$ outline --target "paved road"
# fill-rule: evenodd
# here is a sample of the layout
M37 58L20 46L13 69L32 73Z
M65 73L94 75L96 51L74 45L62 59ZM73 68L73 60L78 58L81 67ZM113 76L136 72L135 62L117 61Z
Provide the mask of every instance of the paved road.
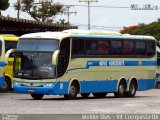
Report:
M132 114L143 113L143 114L158 113L160 114L160 89L155 89L141 92L137 92L136 97L132 98L115 98L112 94L108 94L105 98L99 99L95 99L92 95L87 99L83 99L79 96L77 100L65 100L64 101L63 96L46 96L41 100L32 100L31 96L29 95L23 94L5 93L1 93L0 96L0 114L10 113L11 114L88 114L92 113L97 114L102 114L123 113L128 114L128 113Z

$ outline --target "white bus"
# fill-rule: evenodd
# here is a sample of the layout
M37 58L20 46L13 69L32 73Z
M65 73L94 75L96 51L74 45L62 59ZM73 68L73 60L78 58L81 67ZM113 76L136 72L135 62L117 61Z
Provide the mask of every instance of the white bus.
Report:
M148 36L143 36L125 35L115 32L87 30L67 30L60 32L49 32L33 33L21 36L17 47L14 64L14 92L19 93L27 93L31 95L34 99L41 99L45 95L64 95L65 98L69 99L73 99L77 97L77 94L81 94L82 97L86 98L92 93L94 97L105 97L107 93L113 93L117 97L134 97L138 89L140 91L155 88L156 82L155 76L156 74L157 65L156 42L155 38Z

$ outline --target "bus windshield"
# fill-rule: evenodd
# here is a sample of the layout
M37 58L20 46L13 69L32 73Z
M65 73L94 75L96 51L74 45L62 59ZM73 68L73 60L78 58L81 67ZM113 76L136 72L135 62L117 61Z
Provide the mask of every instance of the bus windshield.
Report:
M25 78L30 79L47 79L54 78L55 76L55 66L51 64L52 54L52 52L18 52L14 54L16 54L16 55L14 63L14 76L17 77Z
M5 41L5 52L7 52L9 50L14 48L14 50L17 46L17 41Z
M20 38L20 42L19 40L17 47L17 50L24 51L44 51L53 52L58 49L58 40L52 39L39 39L35 38L37 39L29 38L29 39L27 38L23 39L25 38L21 39Z

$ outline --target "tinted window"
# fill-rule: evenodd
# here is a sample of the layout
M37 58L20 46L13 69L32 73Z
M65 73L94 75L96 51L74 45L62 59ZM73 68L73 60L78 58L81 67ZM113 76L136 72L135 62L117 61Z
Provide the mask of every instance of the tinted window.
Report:
M97 52L98 46L97 42L99 41L93 40L86 40L86 55L97 55L98 51Z
M122 41L114 40L115 41L111 41L112 51L112 55L122 55L123 48L123 44Z
M85 55L84 50L84 40L79 40L81 39L77 40L79 39L75 40L72 40L72 55L73 57L78 56L84 56Z
M14 48L14 50L17 46L17 41L5 41L5 52L7 52L9 50Z
M57 50L59 46L59 41L55 39L31 39L27 38L29 39L25 38L27 39L20 39L18 43L17 48L18 50L31 51L51 51L53 52Z
M0 56L2 53L2 41L0 41Z
M134 42L132 41L124 41L124 47L123 52L124 50L124 55L134 55Z
M155 41L147 41L147 56L151 56L155 54Z
M146 55L145 42L143 41L136 41L135 44L136 49L135 47L136 56L137 55Z
M98 55L102 56L101 55L103 56L104 55L109 55L110 53L110 46L109 41L103 40L99 40L98 43Z

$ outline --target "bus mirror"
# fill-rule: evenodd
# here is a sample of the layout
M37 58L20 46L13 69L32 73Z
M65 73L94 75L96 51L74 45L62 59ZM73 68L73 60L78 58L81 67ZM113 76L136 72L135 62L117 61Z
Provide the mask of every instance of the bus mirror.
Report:
M5 63L8 64L8 59L11 53L15 52L15 49L11 49L7 51L5 55Z
M52 58L52 64L55 65L57 64L58 56L60 52L61 51L57 50L53 53Z

